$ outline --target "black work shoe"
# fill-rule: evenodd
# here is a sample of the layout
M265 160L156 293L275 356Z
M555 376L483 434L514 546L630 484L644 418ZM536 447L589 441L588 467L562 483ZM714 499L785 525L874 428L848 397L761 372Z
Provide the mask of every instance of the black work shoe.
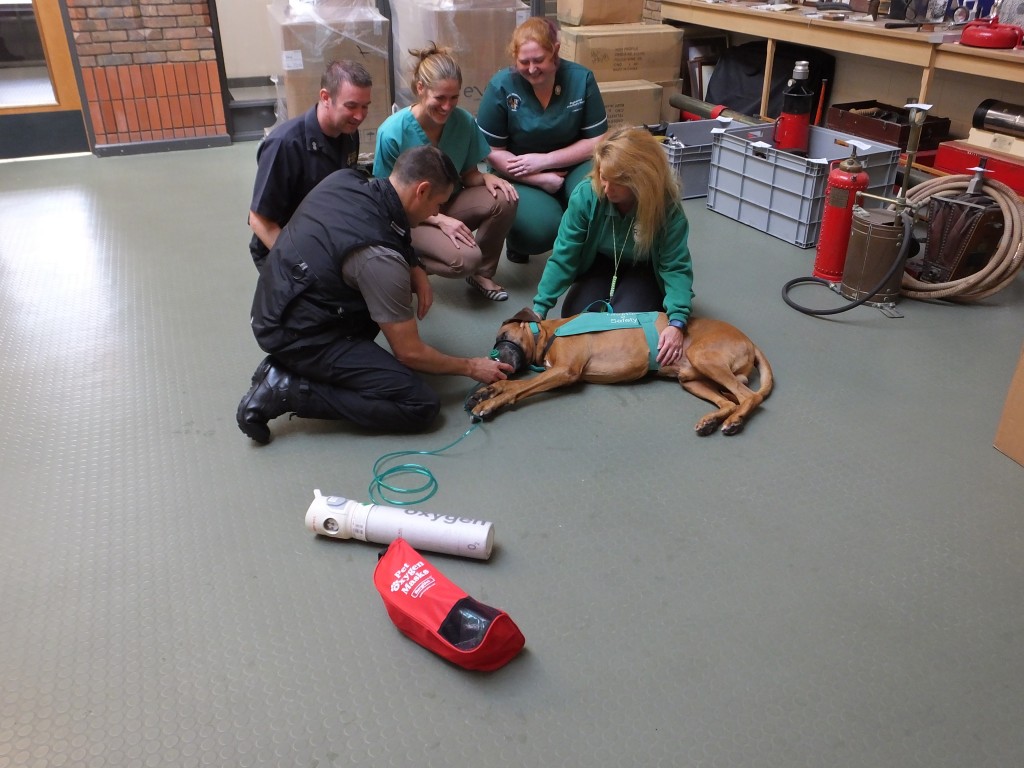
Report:
M520 264L524 264L529 263L530 255L506 247L506 256L509 262Z
M267 444L270 440L270 431L267 425L268 421L289 411L288 396L290 377L288 372L278 366L273 358L268 356L258 366L252 378L252 385L240 402L236 414L237 423L243 433L260 444Z

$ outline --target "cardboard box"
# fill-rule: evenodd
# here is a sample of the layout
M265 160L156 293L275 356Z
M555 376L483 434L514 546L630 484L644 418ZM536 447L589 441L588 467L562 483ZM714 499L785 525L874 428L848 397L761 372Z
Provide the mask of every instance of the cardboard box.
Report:
M989 131L972 127L969 132L968 138L964 141L970 144L988 150L993 150L1024 159L1024 138Z
M352 5L341 0L331 0L314 4L275 4L268 6L273 36L279 47L281 70L279 85L286 111L282 118L299 116L315 104L318 98L321 78L326 65L335 59L349 59L364 64L373 78L372 101L368 116L360 128L360 154L374 153L377 128L391 112L390 95L390 69L388 52L389 22L373 7Z
M594 25L618 23L636 23L642 21L643 16L644 0L557 0L556 14L559 22L570 25Z
M662 88L661 121L668 123L678 122L680 119L680 109L672 106L669 102L670 97L674 94L682 94L683 80L678 78L668 80L660 81L658 83Z
M513 60L507 49L517 23L517 13L521 7L513 0L462 0L455 9L436 0L392 0L391 5L394 40L393 71L395 86L395 102L400 108L413 103L411 82L414 59L408 54L408 50L426 48L432 41L443 47L449 47L463 73L463 87L459 106L476 115L486 86L496 72L511 65Z
M683 30L663 24L612 24L580 27L562 27L560 55L567 60L576 62L591 69L599 82L607 82L637 79L659 82L680 77L683 45Z
M1022 350L1015 374L1012 379L1002 415L998 426L994 443L994 447L1004 454L1024 467L1024 350Z
M654 124L660 122L662 98L662 87L648 80L637 80L599 82L598 86L605 104L610 130L626 125Z

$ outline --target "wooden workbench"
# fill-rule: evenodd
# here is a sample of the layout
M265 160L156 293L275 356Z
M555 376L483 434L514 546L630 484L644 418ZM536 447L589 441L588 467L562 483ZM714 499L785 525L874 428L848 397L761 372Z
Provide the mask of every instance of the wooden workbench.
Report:
M886 19L854 21L856 14L844 21L830 21L820 18L813 7L807 6L785 11L754 9L759 3L738 1L712 2L705 0L662 0L662 18L767 39L764 87L762 92L761 115L766 113L776 43L781 41L918 67L921 72L918 101L926 104L934 77L941 71L953 71L1015 83L1024 79L1024 50L999 50L969 47L958 44L959 30L941 30L923 32L912 29L885 29Z

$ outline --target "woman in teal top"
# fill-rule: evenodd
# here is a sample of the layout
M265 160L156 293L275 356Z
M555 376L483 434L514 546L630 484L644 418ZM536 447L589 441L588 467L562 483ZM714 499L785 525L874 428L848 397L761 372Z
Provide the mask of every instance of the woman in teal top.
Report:
M543 318L568 288L560 316L567 317L609 303L615 312L665 311L670 323L659 336L658 364L674 364L682 352L684 334L693 299L691 258L688 246L688 222L683 210L678 181L659 142L644 128L625 127L617 130L595 148L591 183L580 183L573 192L559 229L553 251L546 264L532 306Z
M529 255L544 253L552 247L570 192L589 173L592 151L608 128L605 107L592 72L581 65L560 60L557 33L552 23L543 17L532 17L515 29L510 48L515 66L499 72L492 78L482 98L477 119L492 149L488 160L498 173L514 182L520 197L519 210L508 238L507 255L512 262L528 262Z
M417 60L411 81L417 103L390 116L378 129L373 173L375 177L388 178L399 154L410 148L427 144L435 145L450 158L460 173L463 185L442 208L441 212L413 229L412 239L426 272L447 277L465 277L467 283L491 301L504 301L509 295L494 279L505 239L516 214L518 195L513 184L493 174L481 172L477 165L487 157L488 145L471 114L456 106L463 86L461 69L447 50L433 45L426 49L410 52Z

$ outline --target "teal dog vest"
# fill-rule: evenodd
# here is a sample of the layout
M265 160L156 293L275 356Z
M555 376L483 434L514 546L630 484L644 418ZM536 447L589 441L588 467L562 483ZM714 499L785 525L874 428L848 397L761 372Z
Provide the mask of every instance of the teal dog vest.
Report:
M555 330L555 337L638 328L644 329L649 349L649 371L655 371L660 368L657 358L659 336L655 324L659 312L627 313L583 312Z

